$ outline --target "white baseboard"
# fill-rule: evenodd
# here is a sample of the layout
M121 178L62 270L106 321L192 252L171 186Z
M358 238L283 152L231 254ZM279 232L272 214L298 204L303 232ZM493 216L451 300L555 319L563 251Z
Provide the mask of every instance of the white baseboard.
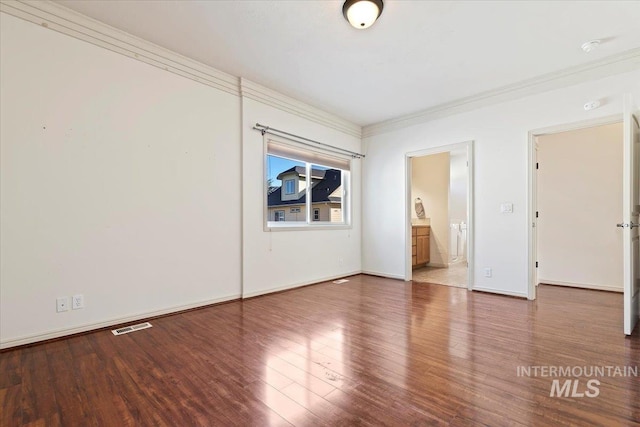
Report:
M616 292L623 293L623 286L617 287L608 285L604 285L583 283L576 283L560 281L549 280L543 279L538 279L539 284L546 284L560 286L581 288L588 289Z
M243 293L242 298L245 299L268 294L297 288L299 287L311 285L334 280L342 278L349 276L357 275L363 273L359 269L358 271L348 272L342 274L325 277L299 283L287 285L279 287L256 291L251 292Z
M405 280L405 276L403 275L397 275L380 272L377 272L368 270L364 270L360 273L379 277L394 279L401 280Z
M517 297L522 298L528 298L528 297L527 293L520 292L516 292L504 290L490 288L477 286L474 286L472 290L476 291L480 291L484 292L497 294Z
M0 349L4 349L22 345L32 344L42 341L95 330L117 325L150 318L214 304L239 299L241 295L233 295L215 299L202 301L143 313L112 319L106 321L82 325L70 328L59 329L39 334L36 334L0 341Z

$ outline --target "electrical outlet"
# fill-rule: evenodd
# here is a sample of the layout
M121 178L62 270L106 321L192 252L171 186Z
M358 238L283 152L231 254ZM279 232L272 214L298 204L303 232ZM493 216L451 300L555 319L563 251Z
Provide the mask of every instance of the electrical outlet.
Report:
M56 300L56 308L57 312L61 312L68 311L69 309L69 301L68 297L64 296L66 297L58 297Z
M490 268L484 268L484 277L489 278L493 277L492 276L492 269Z
M84 308L84 298L82 294L77 294L72 297L72 309L75 310L79 309Z

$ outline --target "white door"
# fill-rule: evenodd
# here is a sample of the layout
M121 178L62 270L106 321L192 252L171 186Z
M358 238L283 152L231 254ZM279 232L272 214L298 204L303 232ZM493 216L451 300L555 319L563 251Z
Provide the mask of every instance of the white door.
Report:
M624 109L623 188L623 222L617 226L622 227L624 250L624 333L630 336L638 320L640 309L640 242L639 238L640 222L640 126L638 122L639 115L634 107L631 96L625 96Z

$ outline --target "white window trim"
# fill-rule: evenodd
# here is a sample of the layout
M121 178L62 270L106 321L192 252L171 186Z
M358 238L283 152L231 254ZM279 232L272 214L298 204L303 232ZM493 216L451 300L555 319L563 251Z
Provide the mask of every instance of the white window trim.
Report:
M306 222L292 221L269 221L268 194L268 189L266 184L265 186L268 167L268 141L270 140L282 144L287 144L295 146L295 142L291 142L265 135L263 138L263 191L264 195L263 200L263 224L265 232L276 231L326 230L337 230L352 229L351 176L351 168L352 159L348 158L349 166L349 170L342 170L341 180L341 184L343 192L342 203L342 208L343 222L339 223L334 223L327 221L315 221L313 220L312 185L307 185L305 189L306 197ZM306 167L306 176L311 176L311 163L297 159L290 159L295 161L304 162ZM300 147L300 150L314 151L305 147ZM336 155L332 153L330 155L335 157ZM319 153L323 150L318 149Z
M279 221L276 219L279 215L277 214L282 213L283 220L284 218L285 220L286 219L286 215L285 210L281 209L278 209L274 211L274 221L272 222L285 222L284 219L283 221Z
M295 183L295 179L288 179L284 181L285 193L287 195L295 194L297 193ZM286 188L291 181L292 185L292 190L290 193L287 188Z

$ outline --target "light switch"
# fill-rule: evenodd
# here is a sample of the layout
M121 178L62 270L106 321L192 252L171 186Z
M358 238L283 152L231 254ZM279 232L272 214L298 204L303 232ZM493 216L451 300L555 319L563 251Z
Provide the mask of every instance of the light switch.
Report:
M513 213L513 204L511 203L504 203L500 205L501 213Z

